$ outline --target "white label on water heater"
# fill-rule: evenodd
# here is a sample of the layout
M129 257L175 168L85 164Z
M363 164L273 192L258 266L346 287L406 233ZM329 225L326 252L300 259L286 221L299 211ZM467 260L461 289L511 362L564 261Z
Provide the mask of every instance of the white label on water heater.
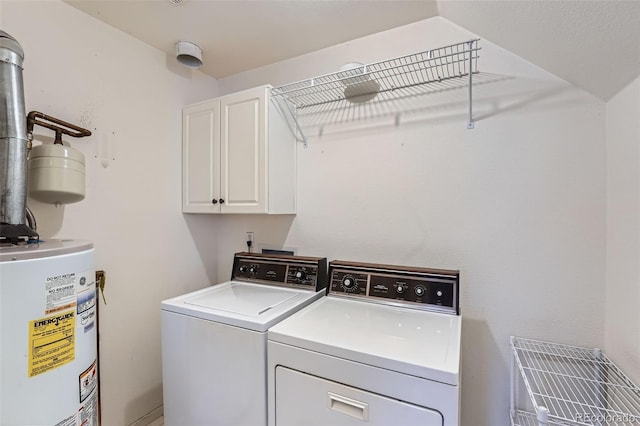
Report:
M50 314L68 309L74 307L76 304L76 281L78 278L78 274L74 273L67 273L46 277L45 288L46 303L45 314Z
M98 426L98 409L97 390L94 390L88 399L80 407L78 412L77 421L77 426Z
M95 274L93 270L89 270L78 274L80 278L77 281L77 316L83 331L87 333L94 328L96 312Z

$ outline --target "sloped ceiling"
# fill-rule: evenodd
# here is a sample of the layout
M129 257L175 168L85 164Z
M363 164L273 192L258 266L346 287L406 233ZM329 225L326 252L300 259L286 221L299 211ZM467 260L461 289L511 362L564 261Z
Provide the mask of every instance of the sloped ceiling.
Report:
M440 15L478 35L491 41L604 100L608 100L640 74L640 1L618 1L614 0L584 1L579 0L567 1L544 0L540 1L441 1L438 5Z
M204 63L200 70L216 79L395 27L439 15L520 56L604 100L608 100L640 74L640 0L502 0L439 0L394 0L279 0L244 1L232 0L65 0L68 4L173 56L177 40L188 40L202 47Z

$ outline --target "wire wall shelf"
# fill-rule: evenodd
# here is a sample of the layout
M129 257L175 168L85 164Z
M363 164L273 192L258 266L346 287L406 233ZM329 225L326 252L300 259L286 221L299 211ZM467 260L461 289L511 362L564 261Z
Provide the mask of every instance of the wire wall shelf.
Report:
M640 424L640 388L636 385L598 349L591 349L521 338L511 337L512 358L511 375L511 412L512 426L580 425L597 426L630 425ZM516 389L520 378L527 391L528 396L534 408L534 412L523 410L516 408Z
M474 128L472 113L472 83L473 75L478 73L479 39L472 40L366 65L358 65L348 69L272 88L271 93L273 97L282 101L283 107L292 117L295 127L301 138L306 143L306 138L299 117L317 114L339 114L353 118L353 114L344 111L381 100L386 101L397 99L403 99L416 94L423 94L449 87L464 85L468 87L469 115L468 128Z

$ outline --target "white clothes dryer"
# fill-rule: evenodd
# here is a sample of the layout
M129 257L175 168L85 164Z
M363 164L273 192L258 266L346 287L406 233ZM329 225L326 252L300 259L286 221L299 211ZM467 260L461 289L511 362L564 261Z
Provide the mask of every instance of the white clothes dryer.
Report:
M310 305L271 328L268 333L268 360L269 426L354 426L359 425L384 426L459 426L460 396L460 357L461 319L458 308L459 292L459 271L453 271L334 261L329 264L329 279L328 296Z
M322 296L327 282L326 258L317 258L239 253L235 255L232 280L162 302L162 341L164 424L168 426L261 426L267 423L266 349L268 328Z

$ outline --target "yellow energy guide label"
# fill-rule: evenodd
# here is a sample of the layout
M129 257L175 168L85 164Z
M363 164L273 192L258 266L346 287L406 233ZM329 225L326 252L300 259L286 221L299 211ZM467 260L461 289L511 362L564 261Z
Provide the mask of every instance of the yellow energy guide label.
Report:
M28 377L32 377L50 371L70 362L75 359L75 311L73 310L31 321L30 320L29 327Z

